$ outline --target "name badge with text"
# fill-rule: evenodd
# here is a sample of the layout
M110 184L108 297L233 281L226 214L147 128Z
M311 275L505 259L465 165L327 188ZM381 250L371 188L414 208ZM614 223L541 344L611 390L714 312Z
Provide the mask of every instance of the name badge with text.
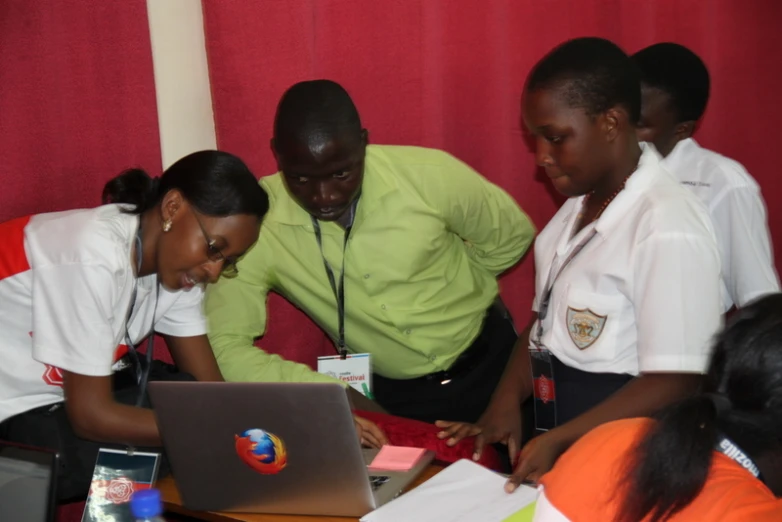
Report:
M131 522L135 520L130 510L129 502L134 492L151 488L157 478L160 454L143 452L130 453L126 450L100 448L98 455L88 496L81 522Z
M362 354L348 354L344 360L339 355L318 357L318 372L341 380L372 400L373 396L371 390L371 358L369 353Z
M557 426L556 380L550 352L545 348L532 345L529 349L533 383L535 426L538 431L548 431Z

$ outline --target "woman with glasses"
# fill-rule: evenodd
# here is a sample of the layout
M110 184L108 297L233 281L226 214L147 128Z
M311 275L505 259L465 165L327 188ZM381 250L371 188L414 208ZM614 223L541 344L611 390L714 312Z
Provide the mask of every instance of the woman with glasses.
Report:
M511 491L524 480L537 480L571 444L596 426L612 420L650 415L696 390L707 365L712 337L719 329L721 318L719 254L705 207L661 166L657 151L638 142L635 132L640 110L640 86L637 73L628 56L612 42L597 38L576 38L557 47L536 65L526 83L523 102L523 120L535 143L536 160L556 190L568 198L535 241L536 286L535 319L521 338L490 404L476 425L441 423L441 436L453 444L466 435L477 435L476 454L486 443L507 442L512 459L520 455L507 489ZM537 436L520 449L522 424L519 405L533 396Z
M103 190L105 206L22 217L0 225L0 438L58 450L64 463L58 489L63 499L86 495L99 446L104 443L138 446L159 446L161 442L155 418L143 392L148 379L218 381L222 379L206 335L206 323L201 309L204 285L235 272L235 262L257 238L261 221L268 209L268 198L242 160L221 151L201 151L182 158L154 180L141 170L131 170L110 181ZM177 367L151 362L151 341L148 345L149 360L137 353L135 346L155 332L164 337Z

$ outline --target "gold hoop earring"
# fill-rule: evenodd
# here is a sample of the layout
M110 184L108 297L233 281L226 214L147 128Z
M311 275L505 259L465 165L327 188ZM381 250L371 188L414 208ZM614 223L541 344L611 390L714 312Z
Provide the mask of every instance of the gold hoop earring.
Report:
M169 219L170 220L165 220L162 227L164 232L169 232L171 229L172 225L172 221Z

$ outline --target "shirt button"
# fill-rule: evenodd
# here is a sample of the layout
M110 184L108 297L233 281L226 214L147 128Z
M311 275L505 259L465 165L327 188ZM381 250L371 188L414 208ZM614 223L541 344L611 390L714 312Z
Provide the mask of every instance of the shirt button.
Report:
M370 278L370 274L364 274L364 279L366 279Z
M405 334L410 335L411 333L411 329L407 329L406 331L405 329Z
M387 308L385 304L382 304L381 307L381 309L386 310L386 308Z
M435 360L436 362L437 357L436 355L432 355L430 358L430 360L434 362Z

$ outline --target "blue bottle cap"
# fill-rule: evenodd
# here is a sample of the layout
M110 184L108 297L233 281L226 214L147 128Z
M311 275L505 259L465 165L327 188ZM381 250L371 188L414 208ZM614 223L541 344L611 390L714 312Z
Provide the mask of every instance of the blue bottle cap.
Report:
M156 489L148 489L135 492L131 498L130 505L133 516L137 518L149 518L161 515L163 511L161 496L160 491Z

